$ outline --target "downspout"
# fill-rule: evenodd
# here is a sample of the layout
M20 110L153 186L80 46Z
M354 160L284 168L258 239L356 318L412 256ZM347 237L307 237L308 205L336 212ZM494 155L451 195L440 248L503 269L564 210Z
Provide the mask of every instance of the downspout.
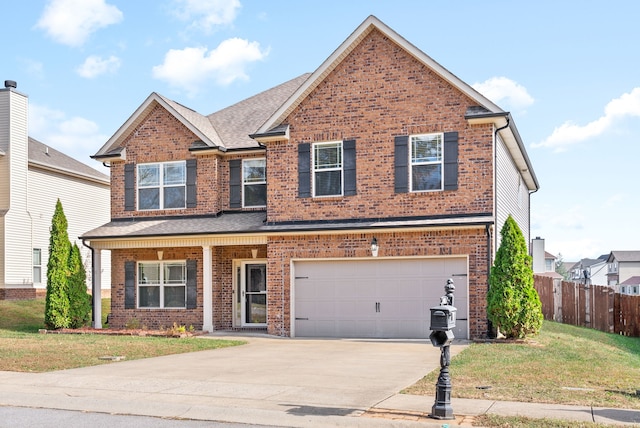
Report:
M92 321L91 325L95 328L102 328L101 322L101 290L96 290L97 286L96 272L95 253L95 249L86 243L85 239L81 238L82 244L91 251L91 262L92 270L91 268L92 296ZM97 312L100 318L96 317ZM99 309L96 309L97 304Z
M497 177L497 149L498 133L502 130L508 128L510 124L510 119L508 115L505 116L506 124L494 130L494 161L493 165L494 173L494 211L495 215L494 226L497 227L498 213L498 196L497 188L498 184ZM490 287L489 279L491 271L492 261L492 247L493 239L489 225L486 226L487 238L487 285ZM493 337L493 327L491 321L487 320L488 329L487 333L488 337Z

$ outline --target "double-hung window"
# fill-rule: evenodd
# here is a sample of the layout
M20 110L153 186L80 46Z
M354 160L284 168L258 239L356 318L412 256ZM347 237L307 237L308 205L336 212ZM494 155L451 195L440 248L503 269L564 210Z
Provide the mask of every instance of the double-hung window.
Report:
M42 250L38 248L33 248L33 254L32 258L33 268L33 283L42 283Z
M439 133L433 134L412 135L410 138L410 180L412 192L442 190L443 188L443 134Z
M259 207L266 206L266 159L262 158L260 159L247 159L242 161L243 175L243 207Z
M137 178L138 188L138 209L143 210L174 209L182 209L186 207L186 161L180 161L176 162L138 164Z
M168 261L166 262L138 262L138 306L141 308L186 308L186 261Z
M335 142L317 143L313 145L313 196L339 196L343 195L343 150L342 141Z

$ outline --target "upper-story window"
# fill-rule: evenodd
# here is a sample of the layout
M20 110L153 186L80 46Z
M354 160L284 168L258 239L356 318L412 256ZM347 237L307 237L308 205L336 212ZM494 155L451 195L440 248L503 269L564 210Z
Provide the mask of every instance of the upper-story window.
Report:
M313 196L341 196L343 193L343 152L342 141L337 142L317 143L313 145Z
M140 164L137 166L138 202L138 210L144 210L175 209L182 209L186 207L186 161L179 161L177 162L171 162Z
M437 134L430 134L414 135L410 136L410 159L411 165L410 172L411 178L410 180L412 192L424 191L443 190L443 134L439 133Z
M243 207L257 207L266 206L266 161L265 157L260 159L246 159L242 161L243 177Z

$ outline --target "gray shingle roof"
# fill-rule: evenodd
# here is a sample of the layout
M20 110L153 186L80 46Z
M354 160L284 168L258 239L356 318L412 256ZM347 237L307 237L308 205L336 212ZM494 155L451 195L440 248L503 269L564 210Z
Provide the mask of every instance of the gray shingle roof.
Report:
M191 218L133 219L118 219L85 233L81 238L86 239L129 238L187 235L199 235L232 233L246 233L258 231L266 219L266 213L262 211L227 213L217 216L207 216Z
M29 137L28 142L28 162L32 165L56 171L63 174L70 175L101 182L108 184L111 182L109 176L87 165L44 144L39 141Z
M208 117L212 125L218 132L223 142L223 146L229 149L250 148L260 146L249 135L257 130L307 79L311 75L307 73L242 101L211 114Z

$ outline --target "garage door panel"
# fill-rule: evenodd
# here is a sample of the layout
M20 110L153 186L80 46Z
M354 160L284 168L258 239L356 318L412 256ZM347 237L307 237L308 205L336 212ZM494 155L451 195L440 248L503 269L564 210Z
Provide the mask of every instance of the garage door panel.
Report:
M456 337L467 338L468 292L466 270L467 262L465 257L434 259L391 259L302 261L294 262L296 280L294 284L294 312L296 317L294 331L296 336L337 337L415 338L426 339L430 332L429 328L430 308L439 304L440 298L445 292L444 287L448 278L454 278L457 313L459 321L455 333Z

